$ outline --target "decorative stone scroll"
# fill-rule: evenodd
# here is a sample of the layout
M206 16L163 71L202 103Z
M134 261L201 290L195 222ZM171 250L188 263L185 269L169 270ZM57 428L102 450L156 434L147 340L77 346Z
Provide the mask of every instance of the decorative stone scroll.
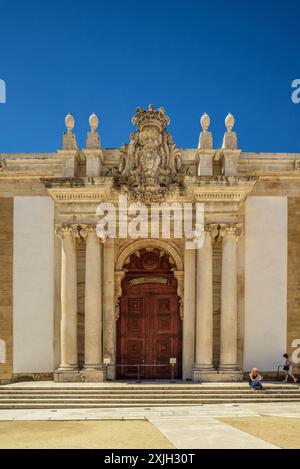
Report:
M122 295L122 280L124 279L125 275L125 271L116 271L115 274L115 291L114 298L115 312L115 316L116 322L119 318L120 314L120 299Z
M184 312L184 271L174 271L174 276L177 280L177 292L179 299L179 304L180 310L179 308L180 316L181 320L183 320Z
M85 240L87 237L89 233L96 233L96 227L95 225L83 224L84 225L80 225L80 227L79 232L81 237Z
M219 228L218 224L206 224L204 228L206 232L208 232L212 238L213 240L217 238L219 234Z

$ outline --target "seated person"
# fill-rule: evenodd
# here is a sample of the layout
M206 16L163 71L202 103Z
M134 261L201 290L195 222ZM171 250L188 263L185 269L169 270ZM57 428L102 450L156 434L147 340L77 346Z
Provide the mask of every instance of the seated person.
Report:
M261 382L263 378L262 376L258 374L258 372L257 368L253 368L250 374L249 375L249 385L252 391L258 390L262 390L263 388L262 384Z

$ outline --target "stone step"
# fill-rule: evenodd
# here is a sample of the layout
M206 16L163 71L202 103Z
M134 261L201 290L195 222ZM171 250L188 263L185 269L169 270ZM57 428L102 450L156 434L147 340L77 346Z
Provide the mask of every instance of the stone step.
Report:
M249 389L248 383L235 386L221 386L223 385L213 386L205 384L201 385L176 385L172 384L168 385L145 385L141 384L117 386L93 386L95 387L65 386L56 385L52 386L18 386L4 385L0 386L0 392L21 391L53 391L57 392L61 391L90 392L107 391L112 392L116 391L139 390L145 390L150 392L159 390L162 391L176 390L185 391L196 391L200 390L223 391L232 390L232 391ZM289 384L285 385L281 384L267 384L263 383L265 390L274 389L278 390L295 389L299 389L300 385L298 384Z
M224 397L234 399L239 397L243 397L251 399L253 395L252 391L249 390L244 392L226 393L210 393L185 394L179 393L165 394L157 393L153 394L143 393L122 393L114 394L102 393L90 395L81 393L81 394L76 393L68 394L31 394L27 393L15 394L2 394L0 397L0 402L11 400L35 400L42 399L46 400L77 399L85 400L110 399L123 399L121 398L132 399L148 398L155 399L180 399L184 400L194 398L192 399L213 398ZM259 394L263 397L274 397L274 399L279 399L283 397L300 397L300 392L281 392L260 391Z
M154 403L158 402L191 403L199 403L212 400L217 401L221 400L229 402L234 402L242 399L246 401L250 401L254 398L250 394L247 396L238 395L233 397L223 396L217 397L213 395L205 396L200 396L196 398L192 397L182 398L181 396L177 397L167 397L163 398L159 397L138 397L134 396L129 398L127 397L121 397L117 398L113 397L105 397L92 399L79 397L77 398L61 398L57 399L49 398L36 398L22 399L18 398L12 399L1 399L0 404L14 404L18 403L22 404L25 403L32 404L43 403L45 402L50 404L65 403L86 403L90 404L95 403L95 404L104 402L111 403L120 403L124 402L129 403ZM258 394L254 397L263 401L270 399L274 401L287 400L293 401L296 400L300 400L300 396L275 396L262 394Z
M148 393L150 394L154 392L165 393L177 393L188 394L212 392L217 393L222 393L245 392L249 391L249 385L243 387L227 388L210 388L202 387L190 389L180 388L175 388L171 387L167 389L155 388L157 389L142 388L138 387L132 388L122 387L124 388L95 388L91 389L81 388L47 388L39 387L31 388L25 387L20 389L12 387L4 387L0 388L0 395L4 394L23 393L33 393L31 394L40 393L56 394L63 393L93 394L104 393ZM264 386L264 390L268 392L300 392L300 386L292 386L274 387Z
M227 403L236 404L249 403L249 401L243 398L234 400L222 399L204 399L200 401L196 401L195 403L187 402L172 402L160 401L152 402L148 401L144 402L121 402L119 401L115 403L110 402L94 403L57 403L53 404L45 403L36 403L32 404L28 403L14 403L6 404L0 403L0 409L70 409L93 408L126 408L130 407L134 408L145 407L164 407L191 406L195 405L196 406L204 404L229 404ZM285 397L279 401L269 398L263 401L266 402L300 402L300 398L285 399ZM257 403L261 402L261 399L254 396L251 402L253 403Z

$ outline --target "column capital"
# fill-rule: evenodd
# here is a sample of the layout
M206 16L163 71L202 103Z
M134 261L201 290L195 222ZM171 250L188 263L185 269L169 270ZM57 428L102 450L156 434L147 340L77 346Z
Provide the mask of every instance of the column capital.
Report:
M79 232L79 225L75 224L72 224L68 225L59 225L55 227L55 235L60 238L63 239L66 235L70 235L75 238L79 238L80 237Z
M224 237L227 235L234 235L238 240L238 238L241 234L242 233L241 224L220 224L219 235L220 237Z
M79 232L80 236L85 240L90 233L93 234L97 234L96 229L96 225L90 224L82 224L81 226L80 224Z
M216 225L215 223L213 224L205 224L204 229L205 232L209 233L212 239L214 239L218 236L219 232L219 228L217 223Z

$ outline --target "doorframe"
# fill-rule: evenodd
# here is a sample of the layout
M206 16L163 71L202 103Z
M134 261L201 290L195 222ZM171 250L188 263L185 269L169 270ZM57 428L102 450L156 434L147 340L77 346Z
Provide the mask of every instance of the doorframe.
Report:
M172 240L165 241L161 239L139 239L135 241L130 241L124 244L117 255L115 263L114 290L114 308L115 324L113 336L114 344L113 343L114 357L116 357L117 346L116 337L116 323L119 318L120 312L120 299L122 295L122 281L125 276L125 267L126 261L133 253L142 249L152 249L156 248L160 249L170 256L174 262L175 267L174 276L177 281L177 292L179 299L179 307L180 319L184 321L184 267L183 254L179 246L175 244ZM112 379L115 379L116 374L113 371L110 375ZM184 344L182 336L182 358L183 356ZM182 324L182 329L183 331L184 324Z

